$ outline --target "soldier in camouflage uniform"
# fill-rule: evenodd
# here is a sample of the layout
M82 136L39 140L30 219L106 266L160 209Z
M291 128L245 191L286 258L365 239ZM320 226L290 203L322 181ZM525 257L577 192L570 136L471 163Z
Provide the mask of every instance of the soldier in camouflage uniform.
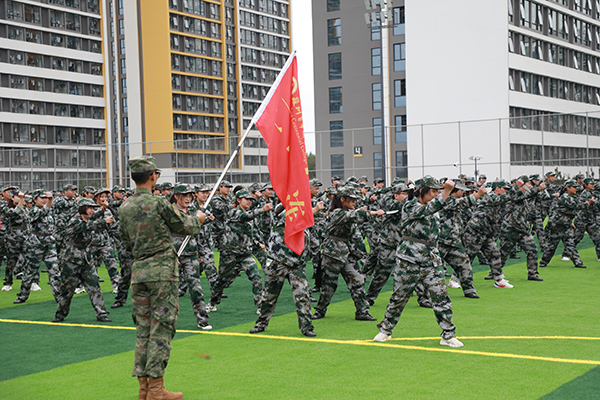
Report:
M0 266L5 259L7 261L6 254L7 256L6 241L6 218L5 213L9 208L8 204L11 197L11 194L17 187L8 185L10 186L4 186L1 190L2 195L0 198ZM14 271L8 269L8 262L5 267L5 277L3 286L1 291L8 291L12 290L13 278Z
M387 306L384 319L378 324L379 332L372 340L382 342L390 339L393 331L398 322L402 312L417 284L422 283L429 292L433 306L436 319L442 331L440 344L455 347L463 347L462 343L456 339L455 328L452 315L452 305L446 287L443 264L436 246L439 232L437 220L434 214L443 209L447 199L454 187L454 182L450 180L445 181L443 185L443 193L438 192L442 187L436 179L430 176L425 176L415 182L415 197L407 201L403 207L403 232L397 252L397 263L394 280L394 290Z
M209 317L206 311L204 300L204 296L200 280L200 266L198 258L198 248L195 234L190 239L185 248L179 257L179 279L186 282L192 304L192 308L197 321L198 327L204 330L209 330L213 328L208 322ZM193 190L189 185L181 184L176 184L170 201L181 214L193 216L194 214L189 207L193 200ZM186 236L179 234L173 234L173 244L178 253L181 246Z
M55 241L53 236L55 229L54 221L51 215L50 208L52 204L52 194L41 189L33 191L32 197L35 204L30 210L29 215L30 232L26 239L25 268L25 272L23 277L20 291L14 304L24 303L28 299L33 284L39 282L39 268L42 261L45 263L48 271L49 281L53 295L58 302L60 291L60 278Z
M207 212L207 217L206 221L203 225L201 233L197 235L196 239L198 244L198 255L200 263L200 273L204 272L208 280L211 293L218 277L218 273L215 265L213 248L214 248L211 234L210 225L215 218L211 213ZM195 203L192 208L192 211L203 210L206 201L212 188L202 184L195 190Z
M576 268L585 268L574 245L573 238L573 219L576 214L578 203L577 191L579 186L575 180L568 180L565 184L565 192L553 203L545 230L545 234L547 245L545 249L539 267L546 267L553 256L559 241L563 240L564 248L564 254L568 256Z
M64 233L64 247L60 256L62 268L62 281L60 295L58 299L58 308L52 322L62 322L69 313L71 301L77 287L82 283L84 285L96 314L97 320L103 322L111 322L106 311L97 273L93 263L89 248L92 241L92 231L106 229L107 225L113 222L113 217L103 218L103 214L93 211L100 207L90 199L84 198L78 201L78 212L69 222Z
M228 181L224 180L220 183L219 189L211 201L210 208L212 214L215 218L211 225L211 231L214 243L218 251L222 251L222 249L225 244L223 241L223 236L225 232L225 226L228 220L231 207L229 196L232 186Z
M236 193L236 206L232 209L223 238L225 245L220 255L219 276L213 289L213 293L206 311L216 311L216 305L220 303L224 288L229 286L243 269L251 283L255 306L259 309L262 292L262 280L255 261L252 255L253 220L261 215L273 209L272 203L266 203L262 208L249 211L253 198L251 194L245 190L241 190Z
M263 268L265 275L265 285L260 310L260 315L250 333L256 333L265 331L274 312L276 304L285 280L289 281L292 290L298 318L299 328L303 335L310 337L316 336L311 319L311 307L309 297L309 285L306 277L305 268L309 253L308 243L309 239L307 234L305 238L304 250L300 256L286 246L284 241L285 221L285 210L281 204L276 212L275 223L268 242L269 250L273 262ZM317 206L313 209L313 213L323 210L324 204L320 201Z
M100 207L96 212L102 213L104 218L113 217L113 222L105 227L105 229L95 230L93 233L92 250L96 265L97 270L103 262L107 270L113 287L113 293L117 294L118 291L119 275L114 243L109 232L112 231L114 236L118 227L113 215L109 208L108 197L110 190L106 188L100 188L95 193L94 200Z
M12 289L13 277L19 274L20 261L24 252L24 240L29 231L28 222L28 212L24 204L24 193L20 191L15 187L11 187L9 197L6 207L2 210L1 223L6 228L5 243L5 250L7 259L5 268L5 279L3 289L7 288Z
M574 246L576 247L583 238L586 231L594 244L597 259L600 259L600 227L597 220L598 216L598 206L594 192L595 188L595 181L591 178L585 178L583 181L583 187L584 189L579 196L578 201L578 207L576 216L574 220L575 229L574 236Z
M545 190L545 184L541 183L539 187L533 187L527 175L523 175L516 181L516 185L506 194L510 197L511 201L506 210L507 212L503 219L500 232L500 243L501 263L503 268L508 258L511 251L518 242L527 255L527 260L528 280L535 281L543 281L538 275L538 250L530 230L529 213L529 200L533 199L541 191Z
M126 302L131 282L131 268L133 260L132 254L125 248L120 235L120 221L118 211L124 200L124 195L125 189L119 186L114 186L112 190L112 198L109 202L109 208L115 220L115 222L108 231L109 235L115 246L120 266L120 273L117 286L115 300L110 308L118 308L123 306Z
M151 191L160 175L154 157L138 157L129 160L130 171L137 188L134 195L125 201L119 209L120 231L126 249L132 253L134 259L132 267L132 285L133 319L136 326L137 337L133 375L138 377L140 388L140 398L148 398L182 399L184 394L168 392L164 387L163 378L172 347L170 343L174 335L179 310L177 290L179 278L176 251L173 245L172 232L187 235L197 235L207 215L198 210L195 217L185 216L169 204L163 197L153 196Z
M349 187L343 187L333 198L326 222L326 232L322 247L322 257L323 279L319 301L316 307L312 319L319 319L325 316L327 309L336 290L339 276L341 274L348 286L356 308L355 320L374 321L377 320L369 314L369 306L364 289L364 276L349 263L352 247L353 226L370 218L375 215L384 215L384 210L372 211L367 211L365 207L355 210L355 205L358 198L353 189Z
M450 196L446 200L446 205L439 213L440 224L439 231L439 240L438 247L441 258L452 267L462 287L465 298L479 298L473 285L473 276L471 262L464 247L462 239L464 232L464 221L462 217L462 210L473 207L477 204L477 200L487 193L485 186L480 186L477 192L463 198L463 193L468 192L469 188L463 185L460 180L456 179L454 188Z
M402 183L395 186L393 193L393 197L387 200L383 208L385 211L391 213L384 217L382 222L378 227L381 240L380 242L381 246L378 254L373 276L368 288L366 295L369 304L373 305L379 294L389 278L396 265L396 252L401 235L402 208L405 203L408 196L409 188Z
M70 184L66 184L63 189L63 195L59 196L53 201L51 210L52 210L54 220L56 227L55 234L57 254L60 254L62 247L63 237L63 233L69 220L77 213L77 208L76 204L77 200L77 186Z
M471 262L479 251L482 251L489 263L492 278L495 282L494 286L500 288L513 288L505 278L503 273L500 252L496 243L499 233L500 226L505 205L511 199L506 195L506 191L512 188L509 183L503 180L499 180L492 183L492 189L493 191L481 197L475 210L472 217L467 224L463 238L464 244Z
M319 200L319 189L323 184L317 179L315 178L310 181L311 203L314 210L319 202L323 202L324 207L314 213L314 226L307 228L309 240L309 257L312 261L313 267L313 278L315 281L313 291L316 292L320 290L322 281L322 272L321 263L322 259L321 254L321 244L325 230L325 214L324 210L326 202Z
M83 196L92 199L94 199L96 190L97 189L91 186L85 186L83 190Z

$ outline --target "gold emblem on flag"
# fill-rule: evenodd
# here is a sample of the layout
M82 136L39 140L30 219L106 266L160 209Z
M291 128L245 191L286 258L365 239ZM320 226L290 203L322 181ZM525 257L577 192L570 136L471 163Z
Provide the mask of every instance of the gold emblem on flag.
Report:
M291 208L286 211L286 218L289 216L291 222L297 215L298 211L300 211L302 216L306 213L303 209L304 205L305 207L305 202L298 199L299 190L297 190L291 197L288 193L286 200ZM296 200L292 200L292 196Z

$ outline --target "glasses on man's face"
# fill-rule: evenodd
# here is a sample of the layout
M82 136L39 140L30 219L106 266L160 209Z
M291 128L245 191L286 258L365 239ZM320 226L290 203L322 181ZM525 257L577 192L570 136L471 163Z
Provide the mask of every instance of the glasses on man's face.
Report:
M154 172L157 176L158 179L161 175L161 172L157 171L154 171Z

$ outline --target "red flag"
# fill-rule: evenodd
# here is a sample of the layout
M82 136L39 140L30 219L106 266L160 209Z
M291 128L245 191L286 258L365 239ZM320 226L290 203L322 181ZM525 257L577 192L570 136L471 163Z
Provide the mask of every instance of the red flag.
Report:
M284 205L286 210L285 243L294 253L301 254L304 248L304 230L314 224L311 201L307 160L304 135L302 114L298 82L297 60L294 52L289 58L252 121L261 133L269 149L267 162L273 188Z

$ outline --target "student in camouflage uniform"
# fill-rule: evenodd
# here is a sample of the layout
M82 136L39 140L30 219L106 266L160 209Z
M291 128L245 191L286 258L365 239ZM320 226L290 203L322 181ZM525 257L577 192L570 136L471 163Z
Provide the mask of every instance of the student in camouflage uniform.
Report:
M541 190L529 200L529 221L531 225L531 234L537 236L538 242L542 251L545 245L543 234L543 222L545 218L543 211L543 203L552 199L552 194L548 190L547 184L545 182L541 182L539 178L539 174L532 174L529 178L533 187L540 187L542 183L546 188Z
M69 222L64 233L64 247L60 256L62 268L62 281L60 295L58 301L58 308L52 322L62 322L69 313L71 301L77 287L83 283L95 311L97 320L103 322L111 322L106 311L97 273L93 263L89 248L92 241L92 231L105 229L107 225L113 222L113 217L103 218L103 214L94 212L99 206L90 199L84 198L78 201L78 212Z
M28 223L28 212L24 204L24 193L17 189L19 188L11 187L7 206L3 209L1 217L1 224L6 228L5 243L5 250L7 259L5 269L5 277L3 290L12 290L13 276L19 275L19 261L24 251L24 240L29 230Z
M396 267L396 252L401 235L402 208L405 203L408 196L409 189L405 184L401 183L395 186L393 192L393 197L388 200L383 208L387 212L391 212L391 214L385 216L378 228L381 239L381 245L374 270L373 277L369 285L366 295L369 304L373 305L382 289L387 282L389 277Z
M10 186L4 186L1 190L2 195L0 198L0 266L6 259L7 252L6 245L6 216L5 214L9 207L8 205L11 197L11 193L17 188L9 185ZM9 269L8 262L5 266L5 277L3 286L1 291L8 291L12 290L13 278L14 271Z
M270 221L270 213L265 213L260 217L253 219L253 229L252 252L257 259L260 265L264 268L268 262L266 247L270 232L270 223L266 221L265 215L268 216ZM249 192L253 198L253 202L249 209L250 212L258 208L262 208L269 201L261 194L261 185L257 184L252 184L249 188ZM268 226L269 234L265 234L264 229L265 224Z
M327 309L336 290L339 276L341 274L348 286L356 308L355 319L365 321L375 321L376 319L369 314L369 306L364 289L364 276L349 263L352 247L353 226L370 218L375 215L384 216L384 210L372 211L367 211L365 207L355 210L355 205L358 198L353 189L349 187L343 187L334 195L327 218L325 236L322 247L322 256L323 280L319 300L311 319L320 319L326 315Z
M568 256L576 268L585 268L574 245L573 236L573 219L576 214L578 204L577 191L579 185L572 179L565 182L565 192L553 203L545 230L545 234L547 245L545 249L539 267L546 267L554 255L558 243L562 240L564 245L564 254Z
M251 194L245 190L241 190L236 193L235 207L232 209L223 240L225 244L220 256L219 275L214 287L210 303L207 307L207 311L216 311L216 305L220 303L224 288L229 286L243 269L251 283L255 306L259 309L262 292L262 280L255 261L252 255L253 220L261 215L273 209L273 203L266 203L262 208L249 211L253 198Z
M224 180L220 184L218 192L211 200L210 209L212 214L215 218L211 225L211 231L214 243L218 251L222 251L224 245L223 236L225 233L225 226L229 218L229 214L231 209L231 205L229 200L229 196L232 186L228 181Z
M171 393L164 388L163 376L170 357L171 341L174 335L179 310L177 290L179 278L176 251L173 244L172 232L187 235L197 235L207 215L198 210L195 217L185 216L174 208L163 197L153 196L151 191L160 175L154 157L138 157L129 160L131 175L137 187L134 195L125 201L119 209L120 231L126 249L132 253L134 259L132 267L132 285L133 319L136 326L137 337L133 375L138 377L140 388L139 399L150 398L183 399L183 393Z
M119 186L114 186L112 190L112 198L109 202L109 208L115 220L115 222L108 231L109 235L115 246L119 261L120 271L116 292L117 295L114 302L110 308L117 308L121 307L126 303L131 283L131 268L133 260L132 254L128 252L123 243L121 238L119 229L120 221L118 214L119 207L123 204L125 189Z
M30 210L29 215L30 232L26 239L25 257L26 261L25 268L20 291L14 303L16 304L23 303L28 299L33 283L39 282L39 268L42 261L45 263L47 268L52 292L54 297L58 302L60 291L60 275L58 267L57 254L53 235L55 230L54 222L50 212L50 208L52 204L52 194L41 189L33 191L32 197L35 204Z
M115 255L115 246L111 236L110 231L116 231L118 227L113 215L109 208L108 197L110 190L106 188L102 188L95 191L94 200L100 207L96 212L102 213L104 218L113 217L113 222L105 227L105 229L97 230L93 232L92 250L96 265L97 270L103 262L107 269L113 289L113 293L117 294L118 290L119 274L116 256Z
M218 273L215 265L213 248L214 248L210 229L212 221L215 219L213 215L206 211L207 215L206 222L203 224L201 233L197 235L196 239L198 244L198 254L200 265L200 273L204 272L208 280L211 293L218 277ZM205 203L209 195L211 188L203 184L196 188L195 195L195 202L192 208L193 213L199 210L204 211Z
M196 318L198 327L204 330L209 330L213 328L208 322L209 317L206 311L204 300L204 296L200 280L200 266L198 258L198 252L196 236L194 234L190 239L185 248L179 257L179 280L186 282L189 289L190 299L192 303L192 309ZM170 201L176 208L180 212L185 215L194 215L189 207L193 200L193 190L189 185L183 184L176 184ZM186 236L174 233L173 236L173 243L178 252Z
M484 186L480 186L476 193L463 197L464 193L469 191L468 187L463 185L460 180L456 179L454 188L450 196L446 200L446 205L439 213L440 224L439 231L439 239L438 248L440 253L440 257L453 269L462 287L463 291L465 297L475 299L479 298L473 284L473 275L471 262L464 247L462 239L464 232L464 222L462 216L462 210L473 207L477 204L477 200L486 194L487 192Z
M434 214L444 208L447 199L454 187L454 182L450 180L445 181L443 185L443 193L438 192L442 187L436 179L430 176L425 176L415 182L415 189L414 198L410 198L403 207L403 232L397 254L397 263L394 280L394 289L386 310L384 319L378 324L379 332L372 340L380 342L390 339L393 331L416 285L421 282L429 292L433 306L435 317L442 331L440 344L455 347L463 347L462 343L456 339L455 328L452 315L452 305L447 292L443 265L436 246L439 232L437 220Z
M265 275L265 286L261 303L260 315L250 333L256 333L264 331L267 327L272 316L283 285L287 278L292 289L300 330L303 335L310 337L316 336L311 319L311 308L309 296L309 285L306 277L305 268L309 253L308 245L309 239L306 234L304 250L300 256L285 246L284 236L285 226L285 210L281 204L276 212L275 223L268 242L269 250L273 262L263 268ZM313 213L321 211L324 206L320 201L316 208L313 208Z
M541 183L539 187L533 187L527 175L522 175L516 182L516 184L507 194L511 200L506 209L507 212L503 219L500 231L500 242L499 247L501 255L501 263L503 268L511 252L517 242L525 252L527 256L527 260L528 280L535 281L543 281L538 275L538 251L533 237L530 232L529 211L529 201L539 194L539 192L545 190L545 184Z
M313 209L321 202L323 203L324 207L314 213L314 225L308 228L307 232L309 239L309 257L312 261L313 266L314 292L318 292L320 290L322 282L321 253L321 244L325 230L325 202L320 200L319 191L322 184L318 179L315 178L310 180L311 202Z
M60 254L62 248L63 234L69 221L77 212L77 186L70 184L68 184L63 187L63 195L59 196L53 201L51 210L52 210L54 220L56 227L55 235L57 254Z
M583 238L586 231L594 244L597 259L600 259L600 227L598 223L598 206L594 192L595 188L595 181L591 178L585 178L583 181L583 190L578 199L578 208L576 216L574 220L575 229L574 236L574 246L576 247Z

